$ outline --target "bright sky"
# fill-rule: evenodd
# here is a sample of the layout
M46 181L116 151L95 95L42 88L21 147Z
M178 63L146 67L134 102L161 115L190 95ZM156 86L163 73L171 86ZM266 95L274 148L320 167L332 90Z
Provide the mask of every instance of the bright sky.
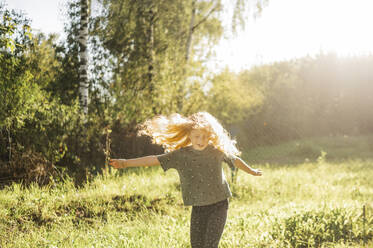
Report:
M264 10L261 17L255 20L250 19L244 31L240 32L238 36L228 40L224 39L216 49L216 57L211 63L211 67L218 70L227 66L236 71L256 65L276 61L317 54L321 51L326 52L332 51L340 55L356 55L373 53L373 34L371 27L373 20L373 1L369 0L269 0L269 4ZM63 29L63 22L64 0L0 0L0 2L5 2L9 7L24 11L32 21L32 27L47 33L53 32L62 33Z
M63 18L64 4L67 1L61 0L0 0L3 4L5 2L8 7L9 8L23 11L30 20L31 18L32 22L31 27L34 29L42 31L44 33L63 33Z
M321 52L333 52L340 56L357 55L373 53L373 32L371 31L373 22L373 1L369 0L269 0L269 5L264 10L261 17L255 20L251 18L244 32L234 39L222 41L217 51L216 68L227 65L235 71L259 64L317 54Z

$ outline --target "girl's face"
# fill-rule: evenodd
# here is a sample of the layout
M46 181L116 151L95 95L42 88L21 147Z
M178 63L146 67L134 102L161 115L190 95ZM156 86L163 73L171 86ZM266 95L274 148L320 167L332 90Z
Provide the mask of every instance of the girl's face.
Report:
M190 138L192 145L192 147L197 150L202 150L206 148L208 144L209 140L209 136L208 132L202 129L194 129L190 132L189 137Z

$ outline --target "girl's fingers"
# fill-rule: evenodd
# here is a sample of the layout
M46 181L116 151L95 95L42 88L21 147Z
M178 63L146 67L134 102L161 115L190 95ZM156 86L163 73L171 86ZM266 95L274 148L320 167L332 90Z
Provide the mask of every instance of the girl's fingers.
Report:
M116 159L112 159L109 161L109 165L110 165L117 169L122 168L120 165L120 161Z
M117 162L114 160L110 160L109 162L109 166L110 165L114 167L117 167Z
M255 171L256 175L257 176L261 176L262 175L262 171L258 169Z

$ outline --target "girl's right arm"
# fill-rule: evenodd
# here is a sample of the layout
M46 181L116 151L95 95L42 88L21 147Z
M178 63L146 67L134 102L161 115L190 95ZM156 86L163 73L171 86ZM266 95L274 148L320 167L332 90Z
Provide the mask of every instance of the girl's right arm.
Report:
M111 159L109 163L112 166L117 169L121 168L134 167L139 167L156 166L160 165L160 163L156 155L150 155L152 156L148 156L131 159Z

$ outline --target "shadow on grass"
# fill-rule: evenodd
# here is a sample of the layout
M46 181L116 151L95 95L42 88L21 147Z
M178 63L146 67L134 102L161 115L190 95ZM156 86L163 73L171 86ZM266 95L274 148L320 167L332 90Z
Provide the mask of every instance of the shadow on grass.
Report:
M162 198L151 199L144 195L138 194L133 195L116 195L109 198L88 198L74 199L65 203L57 202L53 205L52 209L48 209L47 214L41 203L34 202L28 204L20 203L15 206L10 207L7 217L3 222L5 221L7 226L12 226L20 229L24 228L25 224L29 224L37 226L48 226L52 224L61 223L66 221L70 221L76 225L85 224L90 225L96 223L106 223L109 213L119 212L125 215L127 219L131 220L137 217L143 213L147 213L151 212L162 215L168 214L169 205L175 204L175 198L171 195L167 195Z

